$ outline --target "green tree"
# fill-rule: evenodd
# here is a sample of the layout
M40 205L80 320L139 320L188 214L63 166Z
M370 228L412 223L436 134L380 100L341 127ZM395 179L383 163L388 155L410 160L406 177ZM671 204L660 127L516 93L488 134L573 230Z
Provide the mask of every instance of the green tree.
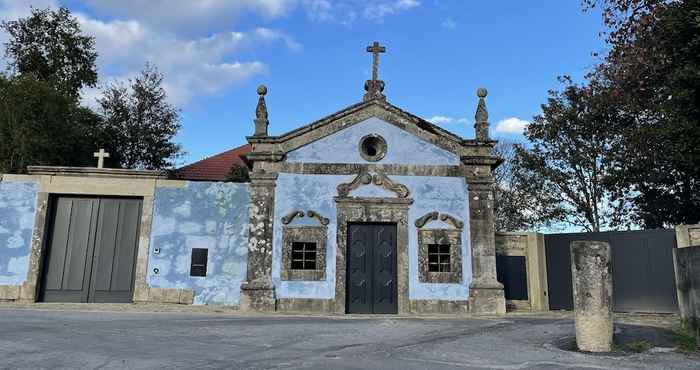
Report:
M162 86L163 76L153 64L147 64L143 71L133 80L129 80L127 85L117 82L107 86L102 97L98 100L104 121L105 145L112 154L112 162L124 168L165 169L173 166L175 159L182 154L180 146L172 141L181 126L178 110L167 101L167 94Z
M9 40L5 45L5 53L10 63L9 67L12 72L24 76L30 75L39 80L47 82L57 90L76 100L80 97L80 89L86 86L95 86L97 81L95 41L93 37L82 34L77 20L68 9L62 7L57 10L32 8L30 16L26 18L2 22L0 28L9 34Z
M614 185L620 191L632 191L636 222L650 228L669 226L682 223L700 223L700 118L700 24L700 0L667 1L655 0L585 0L587 7L601 7L608 30L606 38L610 51L590 76L591 81L606 86L609 96L614 97L618 110L629 117L617 123L623 135L623 149L617 152L617 168Z
M516 154L517 144L500 140L494 149L494 154L504 161L493 171L496 182L494 188L495 199L494 204L496 230L503 232L531 230L550 226L554 223L564 219L563 211L551 194L542 192L526 183L521 182L524 177L523 170L516 162Z
M94 165L93 151L99 139L95 133L99 131L99 117L87 109L76 106L72 99L57 91L48 83L30 76L22 76L11 78L0 76L0 172L9 173L24 173L28 165L81 166Z
M551 91L548 102L542 106L542 113L535 117L525 133L531 147L517 146L513 165L517 168L515 182L524 189L525 194L540 194L530 199L536 218L540 223L547 222L551 224L564 223L595 232L607 229L616 229L629 225L629 211L628 194L610 188L608 184L615 171L614 154L620 149L619 136L613 124L619 120L618 113L608 96L594 85L584 86L574 85L566 78L563 91Z

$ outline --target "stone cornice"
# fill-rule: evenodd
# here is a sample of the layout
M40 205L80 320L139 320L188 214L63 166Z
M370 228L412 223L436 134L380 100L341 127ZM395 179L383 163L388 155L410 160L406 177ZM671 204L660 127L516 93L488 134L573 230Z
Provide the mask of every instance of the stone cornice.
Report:
M27 166L29 175L67 176L82 177L117 178L148 179L168 179L166 171L139 170L129 169L101 168L77 167L33 166Z
M370 205L379 205L392 206L407 207L413 203L413 199L409 198L383 198L361 197L334 197L335 202L347 206L351 206L355 205L359 206Z

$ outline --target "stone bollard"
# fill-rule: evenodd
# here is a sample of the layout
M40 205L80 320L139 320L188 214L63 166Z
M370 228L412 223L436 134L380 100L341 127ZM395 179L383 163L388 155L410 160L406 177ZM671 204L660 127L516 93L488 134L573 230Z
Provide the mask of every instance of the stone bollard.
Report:
M580 351L593 352L610 352L612 348L613 327L612 304L612 268L610 260L610 247L608 243L595 241L573 241L570 246L572 262L572 272L574 307L577 345Z

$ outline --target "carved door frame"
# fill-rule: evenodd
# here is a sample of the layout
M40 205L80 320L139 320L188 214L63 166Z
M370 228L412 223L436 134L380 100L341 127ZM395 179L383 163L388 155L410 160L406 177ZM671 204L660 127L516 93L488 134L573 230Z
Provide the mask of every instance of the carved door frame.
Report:
M397 232L396 240L397 254L397 288L398 314L410 314L410 309L408 287L409 283L408 228L408 212L413 200L409 198L376 198L354 197L336 197L337 221L335 296L331 308L334 313L341 314L346 314L347 253L348 229L348 223L395 223Z

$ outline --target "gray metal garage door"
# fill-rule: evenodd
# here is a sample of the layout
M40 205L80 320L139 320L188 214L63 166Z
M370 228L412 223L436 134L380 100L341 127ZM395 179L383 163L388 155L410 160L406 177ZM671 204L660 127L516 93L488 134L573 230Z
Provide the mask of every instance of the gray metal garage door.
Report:
M103 302L112 303L132 301L133 293L135 263L142 202L141 199L58 196L52 200L50 229L45 257L41 299L47 302Z

